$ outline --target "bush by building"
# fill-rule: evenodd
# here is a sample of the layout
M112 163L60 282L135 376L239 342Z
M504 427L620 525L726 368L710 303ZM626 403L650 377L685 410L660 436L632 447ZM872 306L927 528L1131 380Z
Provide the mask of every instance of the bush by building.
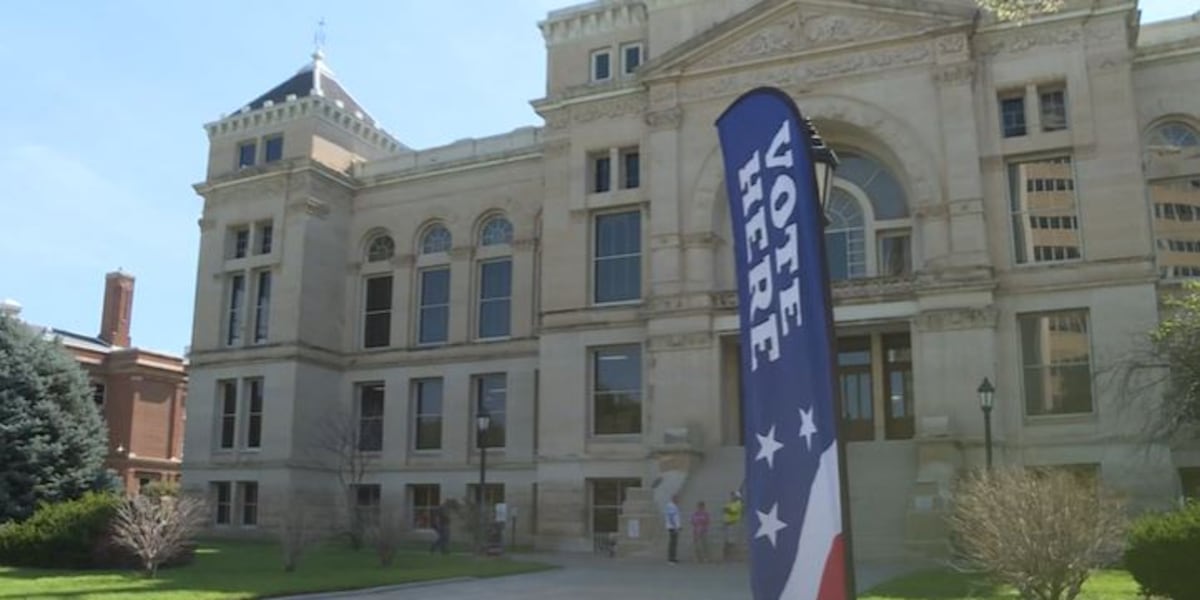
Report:
M11 566L27 566L49 568L88 568L97 566L104 559L102 549L108 537L111 522L121 501L116 495L104 493L87 493L79 499L43 505L27 520L0 525L0 564Z
M1125 553L1125 565L1146 594L1166 597L1176 600L1200 600L1200 502L1194 501L1180 510L1166 513L1147 514L1135 521L1130 533L1128 546Z

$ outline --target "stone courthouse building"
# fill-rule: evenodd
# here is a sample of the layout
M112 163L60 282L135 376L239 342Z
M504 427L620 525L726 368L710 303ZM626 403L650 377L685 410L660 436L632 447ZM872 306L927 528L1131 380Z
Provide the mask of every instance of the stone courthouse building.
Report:
M488 499L509 505L520 543L587 550L598 536L617 533L622 553L657 552L662 526L656 504L677 492L686 511L703 499L715 510L742 483L744 441L740 423L733 257L715 119L740 93L764 84L789 92L841 159L827 209L855 549L860 556L895 556L934 550L945 544L939 522L954 474L984 463L984 425L975 388L986 377L996 384L995 443L997 463L1071 468L1097 478L1147 505L1166 505L1197 489L1200 449L1149 444L1140 434L1151 400L1124 396L1103 378L1158 319L1160 298L1200 268L1200 15L1144 25L1132 0L1069 1L1060 13L1020 25L996 23L967 0L601 0L552 12L539 25L547 47L546 96L532 102L544 125L418 150L382 130L317 54L310 65L232 114L206 125L210 151L203 195L184 483L214 500L214 528L270 530L289 501L354 503L402 515L415 528L426 526L430 508L450 498L473 497L478 475L475 416L488 412ZM342 479L324 433L341 422L367 464L362 479Z

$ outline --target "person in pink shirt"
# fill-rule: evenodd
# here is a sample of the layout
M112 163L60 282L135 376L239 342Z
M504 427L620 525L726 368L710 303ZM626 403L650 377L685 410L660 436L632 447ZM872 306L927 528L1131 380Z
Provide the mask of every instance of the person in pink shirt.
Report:
M707 539L710 522L710 516L706 508L705 502L702 501L697 504L696 510L691 514L691 522L693 534L693 544L697 561L703 563L709 561Z

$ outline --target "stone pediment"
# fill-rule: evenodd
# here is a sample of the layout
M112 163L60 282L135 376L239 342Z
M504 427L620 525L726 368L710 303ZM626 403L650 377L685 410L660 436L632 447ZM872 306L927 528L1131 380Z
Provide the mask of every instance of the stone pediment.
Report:
M970 23L972 15L955 6L935 5L946 10L938 12L890 8L873 4L892 6L888 0L846 0L842 2L809 3L803 0L766 0L668 52L649 64L643 74L644 78L710 70L780 57L870 44L920 35Z

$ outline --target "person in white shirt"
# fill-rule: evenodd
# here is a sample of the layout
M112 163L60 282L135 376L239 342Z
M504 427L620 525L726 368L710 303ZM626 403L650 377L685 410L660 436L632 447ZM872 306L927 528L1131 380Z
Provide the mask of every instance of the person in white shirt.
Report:
M677 555L678 536L681 525L680 512L677 504L678 496L672 496L666 506L665 511L666 527L669 535L668 554L668 560L670 564L678 564Z

